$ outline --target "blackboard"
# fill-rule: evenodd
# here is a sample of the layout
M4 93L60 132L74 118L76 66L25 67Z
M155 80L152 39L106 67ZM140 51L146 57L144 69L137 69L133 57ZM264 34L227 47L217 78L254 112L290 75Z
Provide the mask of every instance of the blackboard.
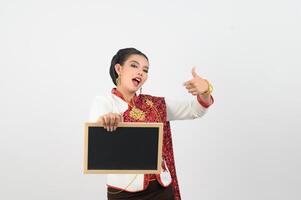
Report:
M162 155L163 125L162 123L126 123L124 122L119 124L118 128L112 132L108 132L101 124L95 123L85 123L84 152L84 174L149 174L160 173L161 169Z

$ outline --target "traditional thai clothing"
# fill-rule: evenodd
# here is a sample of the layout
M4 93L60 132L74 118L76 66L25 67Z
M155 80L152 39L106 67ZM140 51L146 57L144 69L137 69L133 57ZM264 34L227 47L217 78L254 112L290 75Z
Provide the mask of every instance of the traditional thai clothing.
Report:
M174 193L172 188L172 184L167 187L163 187L157 180L154 180L149 183L148 187L144 190L139 192L126 192L115 189L111 187L108 187L108 200L175 200Z
M90 121L94 122L101 116L110 112L115 113L122 113L123 115L124 122L158 122L163 123L163 137L162 166L161 174L153 174L149 175L137 174L110 174L107 176L108 196L108 200L119 199L160 199L167 200L172 199L179 200L181 199L176 172L170 125L169 121L174 120L193 119L203 116L210 105L207 104L200 99L196 99L191 101L175 101L160 97L156 97L148 95L135 95L131 104L127 103L120 92L115 88L114 88L111 95L106 96L96 97L92 106L90 117ZM149 198L153 196L157 198ZM213 99L211 95L212 101L213 103Z

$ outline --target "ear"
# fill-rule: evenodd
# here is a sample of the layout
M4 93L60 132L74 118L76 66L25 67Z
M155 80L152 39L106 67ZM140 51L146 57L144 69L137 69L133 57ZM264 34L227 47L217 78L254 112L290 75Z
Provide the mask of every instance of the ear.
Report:
M117 64L113 67L115 67L115 71L116 71L118 75L120 75L122 67L120 64Z

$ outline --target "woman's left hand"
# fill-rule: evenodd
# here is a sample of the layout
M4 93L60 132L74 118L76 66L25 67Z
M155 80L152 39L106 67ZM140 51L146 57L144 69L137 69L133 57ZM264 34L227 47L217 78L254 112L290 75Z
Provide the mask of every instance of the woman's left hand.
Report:
M194 77L190 80L185 82L184 85L188 91L190 93L195 96L198 95L200 95L207 91L209 88L208 82L197 74L195 70L195 67L193 67L192 72L192 76Z

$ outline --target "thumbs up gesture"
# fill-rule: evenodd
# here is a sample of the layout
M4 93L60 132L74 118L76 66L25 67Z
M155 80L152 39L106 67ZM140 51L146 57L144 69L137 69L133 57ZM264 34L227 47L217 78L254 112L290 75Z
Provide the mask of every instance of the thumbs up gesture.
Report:
M185 82L184 85L188 91L190 93L195 96L198 95L200 95L209 90L209 85L208 81L207 81L201 77L196 73L195 67L193 67L192 70L192 77L194 77L190 80Z

